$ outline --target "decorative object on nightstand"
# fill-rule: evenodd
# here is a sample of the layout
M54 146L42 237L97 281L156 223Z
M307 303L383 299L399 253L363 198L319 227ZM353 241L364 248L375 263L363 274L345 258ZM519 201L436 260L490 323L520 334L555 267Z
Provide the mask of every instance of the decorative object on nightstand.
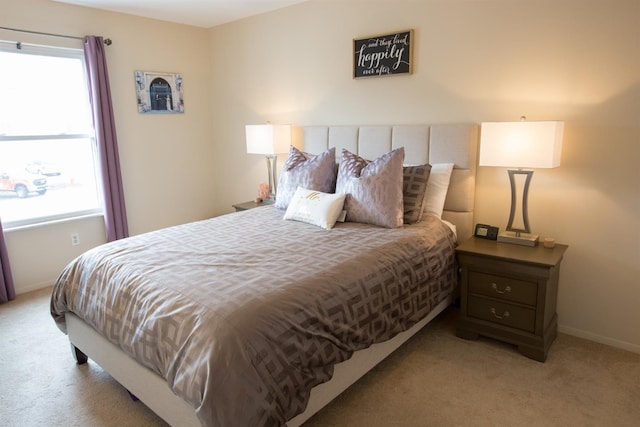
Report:
M269 199L270 195L270 191L268 183L261 183L258 188L258 195L256 199L255 198L256 203L260 203L267 199Z
M288 152L291 142L291 126L287 125L279 125L265 124L263 125L246 125L246 145L247 153L252 154L262 154L266 156L268 177L269 199L264 199L262 203L273 203L275 200L275 194L277 190L277 155Z
M493 338L517 345L519 351L526 356L541 362L545 362L550 347L557 334L557 319L556 308L560 266L564 253L569 246L555 243L553 247L536 246L532 247L505 244L500 242L472 237L456 248L461 274L460 314L457 326L457 336L466 339L477 339L479 335Z
M511 189L511 204L509 220L505 231L498 236L498 241L529 246L536 246L539 237L531 232L528 215L528 194L533 171L520 168L553 168L560 165L564 123L559 121L525 121L524 115L519 122L486 122L481 124L481 135L479 165L484 166L506 167L517 168L508 170ZM522 227L513 226L519 198L516 189L516 179L518 175L525 177L521 194Z

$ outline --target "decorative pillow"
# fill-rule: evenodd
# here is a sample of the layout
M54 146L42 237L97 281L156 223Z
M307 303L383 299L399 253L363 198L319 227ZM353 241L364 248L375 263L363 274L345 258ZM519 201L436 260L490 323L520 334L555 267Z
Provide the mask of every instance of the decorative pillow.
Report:
M403 209L404 213L403 220L404 224L413 224L419 222L422 217L426 190L432 165L426 164L417 166L405 166L403 169Z
M281 209L287 209L291 199L299 186L308 189L328 193L333 193L335 189L336 176L335 153L335 147L315 156L309 156L299 150L291 145L288 158L285 162L279 178L276 196L275 207Z
M403 200L402 196L404 148L402 147L385 154L374 161L369 162L343 148L339 166L336 187L336 192L346 194L345 203L346 217L347 221L371 224L389 228L401 227L403 223Z
M345 194L330 194L298 187L291 200L284 216L284 220L294 220L304 222L321 227L325 229L331 229L335 224L343 209Z
M429 213L441 218L443 211L454 163L441 163L439 164L433 164L431 170L427 186L425 197L424 212Z

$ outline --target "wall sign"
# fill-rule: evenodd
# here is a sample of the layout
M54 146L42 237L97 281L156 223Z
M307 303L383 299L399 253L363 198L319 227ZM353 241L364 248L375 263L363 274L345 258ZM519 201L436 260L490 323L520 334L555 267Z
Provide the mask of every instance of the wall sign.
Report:
M412 48L413 30L408 30L403 32L373 36L353 40L354 58L353 77L355 78L412 73Z
M184 112L184 104L182 88L182 75L178 74L153 72L135 71L134 75L135 79L138 109L139 113L162 113L167 114Z

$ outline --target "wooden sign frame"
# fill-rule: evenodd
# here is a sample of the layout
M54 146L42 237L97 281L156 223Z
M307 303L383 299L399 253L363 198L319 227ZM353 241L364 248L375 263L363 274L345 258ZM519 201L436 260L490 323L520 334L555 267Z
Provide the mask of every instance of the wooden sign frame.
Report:
M412 74L413 40L414 31L413 29L394 33L370 36L353 40L353 53L354 57L353 68L353 78L373 77L402 74Z

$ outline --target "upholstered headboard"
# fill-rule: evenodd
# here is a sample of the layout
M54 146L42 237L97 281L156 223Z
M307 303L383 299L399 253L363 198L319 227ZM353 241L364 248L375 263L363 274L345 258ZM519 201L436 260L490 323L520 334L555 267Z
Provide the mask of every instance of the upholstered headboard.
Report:
M318 154L332 147L336 147L336 155L339 157L342 147L367 159L374 159L396 148L405 147L405 165L413 165L443 163L455 163L444 208L443 219L455 224L458 232L458 241L462 241L473 235L475 189L479 132L478 124L442 124L438 125L357 126L307 126L294 128L293 139L294 145L311 154Z

